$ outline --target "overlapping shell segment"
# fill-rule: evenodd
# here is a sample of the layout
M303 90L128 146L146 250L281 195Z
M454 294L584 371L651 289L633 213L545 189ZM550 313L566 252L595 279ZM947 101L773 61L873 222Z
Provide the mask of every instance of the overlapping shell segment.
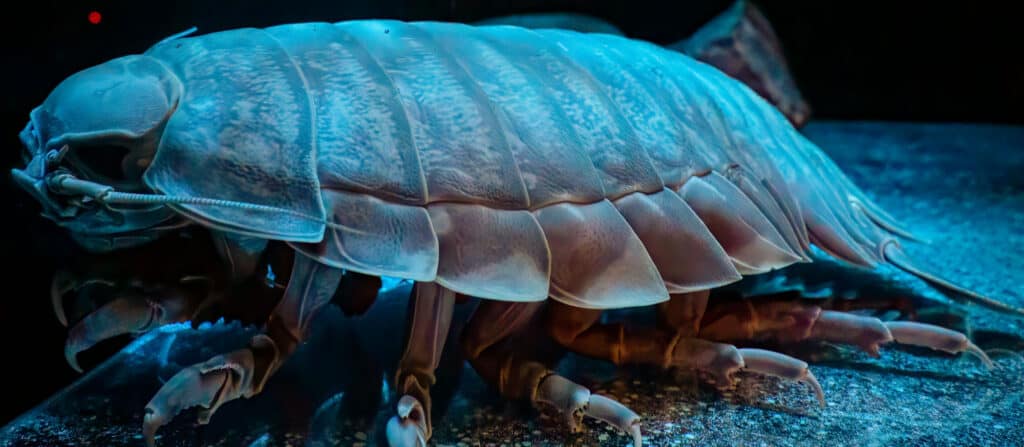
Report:
M497 300L536 301L549 296L574 306L596 308L641 306L666 300L669 293L706 289L804 260L811 242L842 258L865 265L877 262L890 236L878 226L889 222L812 143L800 136L779 113L742 84L689 57L646 43L616 36L498 26L473 27L458 24L377 20L293 25L225 32L161 43L146 53L168 65L184 82L184 97L168 126L158 154L145 178L152 188L167 195L205 197L261 205L257 208L177 205L188 216L233 231L291 242L298 250L327 264L365 273L437 282L457 292Z

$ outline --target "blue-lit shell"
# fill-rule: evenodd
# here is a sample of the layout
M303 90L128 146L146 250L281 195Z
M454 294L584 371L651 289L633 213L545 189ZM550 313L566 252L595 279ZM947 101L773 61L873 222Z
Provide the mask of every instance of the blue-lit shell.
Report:
M145 53L180 79L181 93L144 180L156 192L173 196L210 198L263 206L258 208L181 204L174 207L194 220L219 229L289 242L303 254L329 265L365 273L436 282L463 294L500 300L535 301L551 297L574 306L596 308L643 306L667 300L669 293L708 289L805 259L811 241L842 258L867 265L879 259L891 236L879 230L885 219L816 147L795 131L781 114L742 84L685 55L619 36L512 27L376 20L285 25L264 29L242 29L162 42Z

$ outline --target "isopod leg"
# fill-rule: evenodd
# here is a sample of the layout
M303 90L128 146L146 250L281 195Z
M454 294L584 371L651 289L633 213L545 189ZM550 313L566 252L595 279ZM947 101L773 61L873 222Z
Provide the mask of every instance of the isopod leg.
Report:
M172 272L161 272L159 276L138 266L132 256L121 262L107 258L100 258L96 264L88 267L92 274L86 280L64 269L56 274L51 285L51 300L58 319L65 325L72 324L65 347L65 356L70 366L81 373L76 355L104 340L124 334L140 334L167 324L195 320L204 310L220 304L232 291L231 286L240 288L245 281L252 280L267 249L267 241L253 238L233 236L218 232L211 232L211 241L223 264L202 264L187 267L180 278L174 278ZM198 249L189 243L182 243L176 246L164 246L162 254L171 257L183 252L190 254ZM97 294L106 290L88 288L100 284L115 291L98 297L112 299L100 305L96 302ZM69 313L64 307L65 295L73 292L76 305L84 302L86 306L74 306ZM225 268L230 284L222 284L219 268ZM245 304L245 308L257 308L251 300ZM210 255L205 250L201 255Z
M923 323L904 321L883 322L875 318L856 315L833 311L822 311L812 331L810 338L857 345L871 354L877 356L881 345L891 342L928 348L953 354L968 353L976 357L989 369L993 368L993 363L986 353L973 343L962 333L938 326Z
M430 388L436 380L434 373L439 363L451 322L456 297L456 293L438 284L417 282L409 306L408 337L404 353L398 365L395 383L401 397L397 404L397 414L388 421L386 432L389 444L393 447L425 447L432 434Z
M185 368L168 380L147 405L143 425L143 433L149 446L155 445L154 437L157 430L169 422L180 412L190 407L201 406L200 423L206 423L215 411L226 402L243 397L250 397L260 392L267 380L306 337L310 324L319 309L330 301L339 283L343 272L318 263L304 256L297 255L289 282L283 297L268 319L264 333L254 336L248 347L215 357L205 362Z
M493 301L482 301L467 326L463 336L463 346L470 362L483 379L497 388L501 395L509 399L528 399L534 406L549 405L559 410L565 417L570 430L577 432L583 428L582 421L586 416L598 419L616 427L630 435L636 447L641 446L642 440L638 415L627 407L607 397L593 394L587 389L555 373L539 359L545 355L538 350L539 346L533 334L522 330L527 328L542 307L541 303L516 303Z
M722 306L727 309L710 309L705 317L705 324L701 330L701 336L717 340L731 341L769 339L784 343L789 343L807 340L818 340L857 346L872 356L878 356L881 346L891 342L930 348L954 354L966 352L975 356L991 369L992 363L988 356L962 333L930 324L903 321L883 322L877 318L838 311L827 310L795 300L783 301L762 301L756 300L739 300Z
M203 297L186 288L180 284L169 286L152 286L117 297L83 318L73 326L69 333L65 348L65 355L68 362L76 371L83 371L77 361L77 354L104 340L123 334L142 333L166 324L186 321L192 318L198 310Z
M210 236L220 258L224 262L229 279L233 284L246 280L254 274L261 274L258 270L260 262L268 244L267 240L258 238L236 235L215 231Z
M503 397L516 400L523 399L532 399L538 385L548 372L548 368L536 360L536 354L526 361L520 353L527 352L518 348L517 341L522 342L522 337L513 337L527 327L539 310L543 308L543 304L538 302L527 303L481 300L462 333L462 346L466 357L477 373L487 382L494 386Z
M598 321L602 311L576 308L553 302L548 308L547 330L558 343L572 351L589 357L606 360L618 365L647 365L665 368L680 368L700 371L710 374L716 384L722 387L732 386L732 375L744 366L742 358L734 346L700 339L693 337L685 318L666 316L662 319L666 326L658 327L636 326L620 323L602 323ZM693 300L687 295L673 295L673 304L667 307L677 311L702 310L700 295ZM671 324L681 324L677 331Z
M602 310L578 308L552 301L548 306L546 319L547 331L559 344L572 351L586 356L610 361L616 365L637 364L658 365L664 367L671 366L673 345L676 340L676 334L659 328L627 325L623 323L599 323Z
M71 292L75 292L75 301L79 300L82 289L93 284L103 284L108 286L115 287L117 282L99 277L87 279L79 279L74 274L67 270L60 270L55 273L51 283L50 293L51 297L51 303L55 314L59 322L66 327L83 316L85 312L91 311L96 309L95 303L88 303L88 310L78 308L78 306L73 308L70 318L64 304L65 296Z
M738 350L743 360L745 370L757 373L805 383L812 388L820 405L824 407L826 403L823 390L816 378L809 369L808 364L798 359L776 352L759 349L742 348Z
M599 323L601 311L576 308L553 302L548 310L547 329L555 340L567 348L579 354L610 361L618 365L637 364L688 369L709 373L717 386L724 388L732 386L734 373L743 370L807 383L814 391L820 403L824 404L824 397L820 386L803 361L782 354L760 350L738 349L734 346L689 336L693 330L689 317L699 317L707 297L706 293L700 293L673 295L671 300L677 301L658 308L689 314L662 315L663 328L634 327L619 323Z
M382 281L380 277L347 270L331 303L338 306L346 316L354 316L363 315L374 303L382 285Z

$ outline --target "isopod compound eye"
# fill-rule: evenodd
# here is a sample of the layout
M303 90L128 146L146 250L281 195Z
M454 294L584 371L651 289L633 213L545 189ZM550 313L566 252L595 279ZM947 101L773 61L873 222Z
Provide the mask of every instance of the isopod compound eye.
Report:
M112 186L120 190L134 191L145 188L137 171L129 171L125 169L125 163L130 163L129 156L132 150L128 147L110 144L100 145L93 145L85 144L74 148L68 153L67 164L84 178L96 182Z

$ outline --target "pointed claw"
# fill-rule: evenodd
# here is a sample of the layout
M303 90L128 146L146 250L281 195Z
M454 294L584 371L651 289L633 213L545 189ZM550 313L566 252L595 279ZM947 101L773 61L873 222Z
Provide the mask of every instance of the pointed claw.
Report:
M589 404L586 409L586 415L602 421L611 425L631 436L634 442L634 447L641 447L642 443L642 437L640 427L640 417L634 412L620 403L614 400L601 395L592 394L589 400Z
M641 430L639 423L631 426L630 429L629 434L633 440L634 447L642 447L643 441Z
M582 429L582 421L585 414L585 407L589 401L591 394L589 390L557 374L552 374L543 380L538 388L536 400L549 404L560 410L567 420L567 424L573 433L579 433Z
M427 431L424 409L418 400L408 395L404 395L397 404L397 415L392 417L387 424L386 433L389 445L393 447L426 447Z
M73 275L69 272L65 270L60 270L55 274L51 283L50 291L51 301L55 314L62 325L68 327L68 321L63 304L63 298L65 294L75 288L75 283Z
M745 365L745 369L753 372L806 383L813 389L820 405L824 407L826 403L823 391L815 376L809 371L807 363L789 356L776 352L759 349L744 348L738 350L743 358Z
M78 353L87 349L102 341L122 334L140 332L151 328L162 319L163 312L161 307L145 300L134 297L121 297L110 302L81 320L70 330L65 349L65 355L69 364L78 371L82 372L76 359Z
M170 294L155 300L146 299L136 296L127 296L116 298L81 320L70 330L65 349L65 355L70 365L78 371L82 371L76 360L77 354L104 340L124 334L145 332L165 324L186 321L192 312L190 301L178 294Z
M965 352L967 352L973 355L985 364L986 368L990 370L995 368L995 365L986 353L979 347L972 342L968 342L968 345Z
M732 345L717 343L695 338L680 338L673 349L672 362L673 366L702 371L710 375L715 385L720 388L727 388L732 386L734 382L733 375L744 367L743 359L736 348Z
M967 352L976 357L989 369L994 369L995 365L985 352L978 348L978 345L969 342L967 349L966 353Z
M411 414L414 417L423 414L423 408L418 400L408 395L404 395L397 403L397 413L402 419L409 418Z
M199 423L206 424L215 411L226 402L242 396L250 390L254 360L250 349L242 349L226 355L215 357L204 363L191 366L180 371L167 381L146 406L143 427L143 434L149 447L155 446L155 435L158 429L169 422L179 413L192 407L200 406Z
M76 357L78 353L91 347L103 340L149 326L154 318L154 309L147 305L145 300L127 297L122 297L109 302L98 310L86 316L71 329L65 347L65 355L68 363L79 372L83 372L77 362Z
M637 414L617 401L604 396L592 394L588 389L556 374L551 374L543 380L537 390L536 401L549 404L560 410L566 417L571 431L575 433L582 431L583 426L582 422L584 417L588 416L600 420L613 426L627 434L633 439L634 447L640 447L642 443L642 437L640 427L640 419Z
M994 365L988 355L972 342L962 333L930 324L902 321L885 323L897 343L925 347L954 354L966 352L975 356L984 363L988 369L993 369Z
M821 407L825 407L827 404L823 390L819 382L810 370L808 368L805 378L802 380L810 386L811 386L814 391L819 404Z
M60 270L55 275L51 282L50 293L51 303L58 320L66 327L70 324L64 305L64 296L71 291L79 291L86 287L100 284L112 287L115 287L115 282L99 278L94 278L86 280L80 280L73 274L66 270Z

